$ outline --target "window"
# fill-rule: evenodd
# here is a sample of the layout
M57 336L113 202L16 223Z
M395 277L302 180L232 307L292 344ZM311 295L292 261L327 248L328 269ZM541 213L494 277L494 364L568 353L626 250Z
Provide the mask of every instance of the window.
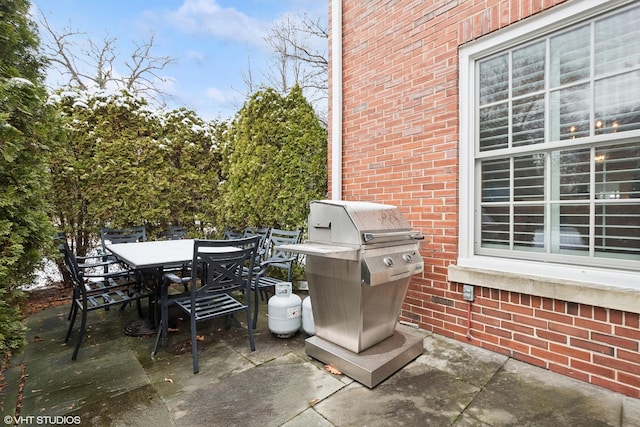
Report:
M461 173L461 258L478 256L559 264L640 271L640 7L637 3L625 6L620 2L591 1L592 12L585 10L585 4L572 5L547 14L536 23L502 31L500 35L461 50L461 166L463 172L467 164L470 173Z

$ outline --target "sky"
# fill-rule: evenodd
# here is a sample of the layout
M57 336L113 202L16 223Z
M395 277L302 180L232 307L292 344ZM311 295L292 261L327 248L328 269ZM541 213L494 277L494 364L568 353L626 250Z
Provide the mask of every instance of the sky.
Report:
M271 52L264 40L275 23L287 15L301 16L305 13L311 17L323 19L326 27L329 0L111 0L107 1L85 0L31 0L32 6L45 16L51 27L59 33L74 31L87 34L75 38L77 49L84 49L81 43L91 40L98 44L108 37L117 37L118 52L123 59L133 52L135 41L139 44L153 35L155 45L152 56L170 56L177 60L159 72L165 80L164 89L171 96L166 99L169 108L185 107L193 110L203 119L226 119L233 116L241 107L247 91L245 77L250 69L253 80L264 80L264 72L269 69ZM46 80L50 86L58 85L63 81L52 72ZM36 14L34 21L40 22Z

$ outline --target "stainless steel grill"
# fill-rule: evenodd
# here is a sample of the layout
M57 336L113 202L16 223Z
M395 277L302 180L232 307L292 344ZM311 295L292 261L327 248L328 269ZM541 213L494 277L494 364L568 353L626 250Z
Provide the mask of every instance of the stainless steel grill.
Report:
M424 267L417 240L423 239L421 233L412 230L410 225L395 206L372 203L322 200L310 203L309 238L305 243L287 246L289 250L306 254L306 270L317 336L352 352L359 353L394 335L397 319L412 275L421 273Z

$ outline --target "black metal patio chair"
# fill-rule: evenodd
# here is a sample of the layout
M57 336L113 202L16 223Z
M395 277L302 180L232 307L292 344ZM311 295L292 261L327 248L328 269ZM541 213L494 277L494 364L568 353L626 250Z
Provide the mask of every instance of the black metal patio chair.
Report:
M100 230L101 244L102 247L103 261L115 261L115 259L107 248L108 243L109 244L130 243L147 241L146 230L145 226L133 226L119 229L105 227ZM104 269L106 273L108 270Z
M152 355L156 355L160 341L166 341L168 326L168 306L174 304L190 317L190 323L193 366L194 374L199 372L197 323L203 321L226 316L226 327L230 328L234 313L245 312L247 329L251 352L255 350L255 345L251 320L251 301L250 292L254 263L257 256L259 237L255 237L227 240L195 240L191 272L191 276L186 278L170 273L164 275L165 280L161 294L161 326L158 331ZM171 283L185 284L190 281L189 292L170 299L168 295L168 289Z
M144 298L152 298L154 294L152 290L144 289L137 275L132 270L123 270L108 272L87 273L85 269L81 268L75 255L65 243L61 248L64 260L64 264L69 274L73 287L73 297L70 313L70 324L65 339L65 344L70 339L78 313L81 312L81 322L74 350L72 356L72 360L76 360L86 328L88 312L104 309L108 310L111 306L120 305L122 309L129 303L135 300L138 304L138 314L142 318L142 312L140 300Z
M178 226L171 226L166 230L158 234L158 238L162 240L177 240L186 237L187 231L186 227Z
M294 244L299 242L302 234L301 230L295 230L291 231L278 229L271 229L267 240L265 252L256 268L255 278L252 286L255 296L253 323L254 330L257 326L258 310L258 298L267 299L269 290L274 293L275 285L282 282L291 282L293 266L297 258L296 254L280 249L279 246L286 244ZM274 270L280 270L280 275L274 275ZM286 275L286 279L281 278Z

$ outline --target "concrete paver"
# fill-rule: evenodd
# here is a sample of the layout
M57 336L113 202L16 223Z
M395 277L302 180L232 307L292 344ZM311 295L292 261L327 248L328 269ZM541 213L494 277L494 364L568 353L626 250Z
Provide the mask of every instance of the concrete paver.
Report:
M137 317L136 309L112 310L89 317L90 331L75 362L71 361L72 344L63 345L67 324L67 307L49 309L28 318L28 344L24 352L14 358L5 374L6 387L0 398L3 417L16 415L16 399L23 365L27 374L23 382L23 406L19 409L21 417L66 415L80 417L82 425L171 426L374 426L402 425L407 426L607 426L640 427L640 401L529 365L492 352L425 332L424 353L371 390L345 376L328 373L323 364L304 354L304 332L288 339L279 339L267 330L266 305L260 308L261 315L256 334L256 351L250 353L245 329L232 327L228 330L218 323L199 325L198 335L204 335L200 355L200 373L194 376L188 345L188 324L178 322L178 331L170 334L170 346L151 359L154 337L133 338L122 335L123 327ZM20 418L18 425L27 425L26 418Z

